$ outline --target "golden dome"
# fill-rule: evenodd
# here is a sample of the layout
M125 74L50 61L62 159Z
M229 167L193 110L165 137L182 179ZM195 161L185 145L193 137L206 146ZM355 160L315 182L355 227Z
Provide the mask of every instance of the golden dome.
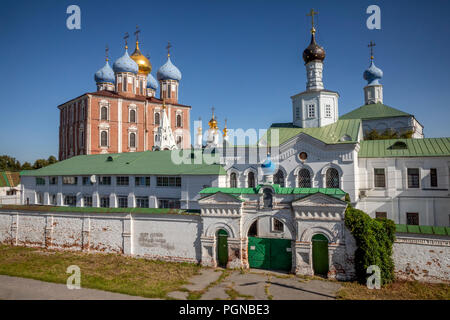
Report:
M213 114L211 119L208 123L209 127L212 129L217 129L217 121L214 116L214 114Z
M152 66L148 58L143 55L140 51L138 43L140 42L136 41L136 48L132 55L130 56L138 65L139 69L139 73L147 75L151 72L152 68Z

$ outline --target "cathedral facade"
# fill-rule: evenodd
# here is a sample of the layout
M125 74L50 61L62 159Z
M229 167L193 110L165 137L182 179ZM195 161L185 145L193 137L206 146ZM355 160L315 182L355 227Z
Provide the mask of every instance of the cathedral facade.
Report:
M137 39L134 52L129 56L127 44L123 56L117 59L111 68L107 56L105 65L95 73L94 78L96 83L97 91L83 94L58 106L60 113L59 140L59 159L64 160L77 155L83 155L109 153L134 152L159 149L189 148L190 113L191 107L178 103L179 85L182 76L180 71L171 61L169 51L166 63L157 72L157 80L151 74L152 66L148 58L141 53ZM166 132L171 131L170 140Z

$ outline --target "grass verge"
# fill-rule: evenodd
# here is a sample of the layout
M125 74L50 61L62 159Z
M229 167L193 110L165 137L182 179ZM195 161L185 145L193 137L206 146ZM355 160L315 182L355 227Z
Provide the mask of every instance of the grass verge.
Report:
M0 245L0 274L65 284L70 275L66 273L67 267L71 265L79 265L81 272L81 287L90 288L150 298L167 298L167 293L178 289L184 284L188 283L188 279L198 272L200 266L189 263L175 263L149 260L145 259L128 257L115 254L106 254L98 253L92 254L80 252L60 251L4 245Z
M342 286L337 295L337 299L354 300L430 300L434 299L443 300L450 300L450 284L434 283L427 283L416 281L397 281L378 289L368 289L367 287L356 282L342 282Z

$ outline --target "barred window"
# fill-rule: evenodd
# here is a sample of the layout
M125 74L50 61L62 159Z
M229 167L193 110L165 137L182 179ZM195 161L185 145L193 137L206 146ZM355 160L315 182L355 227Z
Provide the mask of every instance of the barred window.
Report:
M126 196L119 196L117 197L118 201L118 207L121 208L127 208L128 206L128 197Z
M90 177L86 176L83 176L82 179L82 184L85 185L92 185L92 183Z
M71 176L63 176L63 184L68 185L76 185L77 183L77 177Z
M309 170L305 168L304 168L300 170L298 174L298 187L301 188L311 188L311 179Z
M45 185L45 179L41 177L36 177L36 185Z
M275 218L272 219L273 227L273 231L278 232L283 232L284 230L284 226L283 222L282 222L279 220Z
M154 121L155 119L155 125L160 125L160 116L159 112L156 112L154 116L155 117Z
M329 188L339 188L339 175L338 171L334 168L329 168L326 173L326 187Z
M381 188L385 188L385 169L383 168L379 169L374 169L374 186L377 187Z
M236 172L235 174L234 172L230 174L230 187L232 188L236 188L237 186L237 179Z
M331 111L331 107L330 105L326 105L325 108L325 117L330 118L332 117Z
M158 207L161 208L166 208L177 209L181 208L181 204L179 200L177 199L159 199L158 202Z
M160 176L162 177L157 177L157 186L160 187L181 187L181 177L176 177Z
M408 212L407 215L407 224L410 225L419 225L419 215L418 213L414 213Z
M250 171L248 174L247 178L248 182L247 183L249 188L255 187L255 177L254 173Z
M135 177L135 185L138 186L150 186L150 177L148 176L146 177Z
M83 206L86 207L92 207L92 196L87 195L83 197Z
M315 106L313 105L308 105L308 118L314 118L315 116Z
M64 195L64 205L69 206L76 206L76 196L74 195Z
M99 184L102 185L111 185L111 177L109 176L101 176L99 179Z
M408 188L419 188L420 173L418 168L408 168L407 171Z
M128 186L129 184L129 177L127 176L117 176L116 179L116 185L123 186Z
M376 212L375 218L376 217L378 219L387 218L387 213L385 212Z
M148 208L149 206L149 198L147 197L136 197L136 207L141 208Z
M278 170L274 176L273 178L274 184L278 184L282 187L286 186L285 185L284 179L284 175L282 171L280 170Z
M107 208L111 207L110 206L110 200L109 196L102 196L100 199L100 207Z

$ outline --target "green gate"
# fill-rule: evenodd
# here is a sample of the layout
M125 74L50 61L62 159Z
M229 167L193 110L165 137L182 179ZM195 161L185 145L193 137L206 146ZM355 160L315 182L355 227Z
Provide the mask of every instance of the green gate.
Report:
M250 267L253 268L277 270L283 270L290 271L292 266L291 239L285 239L262 238L254 237L248 237L248 258Z
M221 229L218 232L217 248L218 258L218 262L219 266L224 267L226 267L228 260L228 244L227 242L228 234L225 230Z
M328 255L328 240L323 234L317 234L312 237L312 247L313 269L315 274L323 275L327 275L329 270Z

